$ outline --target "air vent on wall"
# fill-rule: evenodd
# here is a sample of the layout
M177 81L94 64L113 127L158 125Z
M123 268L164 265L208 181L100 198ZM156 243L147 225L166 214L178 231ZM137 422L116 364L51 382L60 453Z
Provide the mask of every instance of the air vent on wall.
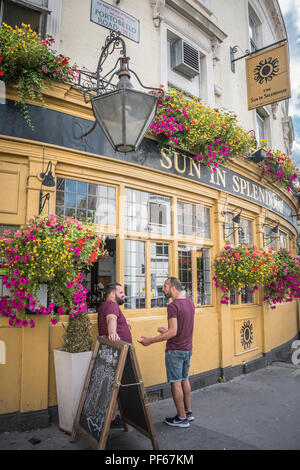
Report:
M192 46L188 43L181 39L171 44L171 65L172 69L184 75L190 79L200 74L200 70L199 51Z

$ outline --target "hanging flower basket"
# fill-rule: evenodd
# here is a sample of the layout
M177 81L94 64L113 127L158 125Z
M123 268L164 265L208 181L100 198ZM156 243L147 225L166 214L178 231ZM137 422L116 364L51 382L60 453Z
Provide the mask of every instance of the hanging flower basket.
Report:
M268 148L268 143L266 139L261 140L262 146L259 150L261 152L265 152L265 157L257 163L261 169L264 176L273 182L277 182L278 184L286 188L290 191L291 189L295 189L299 181L299 171L296 167L293 161L284 153L278 149L272 149Z
M288 251L283 248L273 255L273 263L270 277L268 281L265 285L265 295L264 300L269 302L271 308L275 308L277 303L290 302L300 297L300 257L294 257L292 251Z
M228 304L230 300L230 292L235 291L240 292L242 288L247 288L250 293L258 289L258 286L264 285L269 275L272 262L272 248L267 251L257 249L255 246L241 245L233 247L228 243L224 248L217 256L214 263L214 267L215 275L213 279L215 283L216 287L220 288L223 292L221 300L221 303Z
M86 300L87 290L82 283L82 271L90 268L99 256L106 254L103 241L96 233L94 226L88 223L82 223L75 219L64 218L52 214L49 216L36 218L16 233L11 234L9 230L4 231L4 235L0 237L0 256L3 262L0 268L8 270L8 274L3 275L3 285L10 290L11 295L0 298L0 316L8 317L10 325L34 326L34 319L27 317L26 311L39 315L52 315L52 323L56 323L60 315L69 314L71 318L86 310ZM46 306L40 297L40 289L42 284L47 284L47 290L48 302Z
M300 297L300 259L293 256L292 251L282 250L274 253L272 247L267 251L257 249L255 246L242 245L234 247L227 244L224 248L217 256L214 263L215 274L214 279L215 285L223 291L221 303L228 304L231 299L230 293L234 291L240 292L243 287L247 288L249 293L254 292L259 286L264 288L265 295L264 300L269 302L271 308L275 308L277 304L286 301L291 301Z

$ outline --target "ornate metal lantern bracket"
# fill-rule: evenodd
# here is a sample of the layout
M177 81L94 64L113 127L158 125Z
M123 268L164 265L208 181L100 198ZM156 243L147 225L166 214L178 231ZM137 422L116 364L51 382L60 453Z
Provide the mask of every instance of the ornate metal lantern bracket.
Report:
M127 55L125 42L121 36L120 38L120 32L110 31L109 35L106 39L99 58L96 72L90 72L86 70L81 70L75 83L74 83L83 93L84 99L87 104L95 98L117 90L121 88L132 88L130 81L130 75L133 74L141 87L147 90L160 91L161 93L160 99L163 100L164 96L164 91L160 88L148 87L143 84L136 73L129 66L129 62L130 58ZM104 75L103 73L103 69L106 59L117 51L120 51L120 56L111 70ZM97 124L97 118L91 129L81 136L85 137L93 131ZM120 80L120 81L116 86L113 82L113 79L117 76ZM124 81L121 85L121 78L123 77L127 77L127 81Z

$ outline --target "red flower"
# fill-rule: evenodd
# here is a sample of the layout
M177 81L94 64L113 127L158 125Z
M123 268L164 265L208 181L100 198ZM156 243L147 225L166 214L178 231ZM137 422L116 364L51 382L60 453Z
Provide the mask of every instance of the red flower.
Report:
M67 65L68 63L68 61L65 57L61 63L61 65Z
M81 245L85 244L85 240L83 239L78 239L76 240L79 245Z
M4 71L0 71L0 77L4 76Z
M0 63L4 60L4 56L0 56Z

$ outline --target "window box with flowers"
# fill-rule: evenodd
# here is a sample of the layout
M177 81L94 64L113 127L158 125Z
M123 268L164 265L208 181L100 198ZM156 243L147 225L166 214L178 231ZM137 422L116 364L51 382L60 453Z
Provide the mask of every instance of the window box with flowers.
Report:
M192 100L186 98L177 90L171 89L163 101L159 101L157 114L150 127L149 133L156 137L160 148L168 145L170 149L178 147L196 155L192 158L208 166L210 172L215 171L220 164L224 164L231 158L248 154L255 146L255 140L254 136L247 132L238 124L237 115L224 109L216 109L203 105L196 97ZM159 94L162 92L159 91L151 93Z
M44 100L42 92L52 83L59 81L73 82L73 76L79 73L74 66L72 68L69 63L69 58L57 53L53 48L54 44L54 39L49 36L43 40L40 35L33 31L29 25L22 24L21 28L17 27L13 28L3 22L0 26L0 83L14 87L17 91L17 96L16 103L22 107L25 119L29 126L33 129L33 125L29 114L27 100L30 99L38 99L44 107Z

